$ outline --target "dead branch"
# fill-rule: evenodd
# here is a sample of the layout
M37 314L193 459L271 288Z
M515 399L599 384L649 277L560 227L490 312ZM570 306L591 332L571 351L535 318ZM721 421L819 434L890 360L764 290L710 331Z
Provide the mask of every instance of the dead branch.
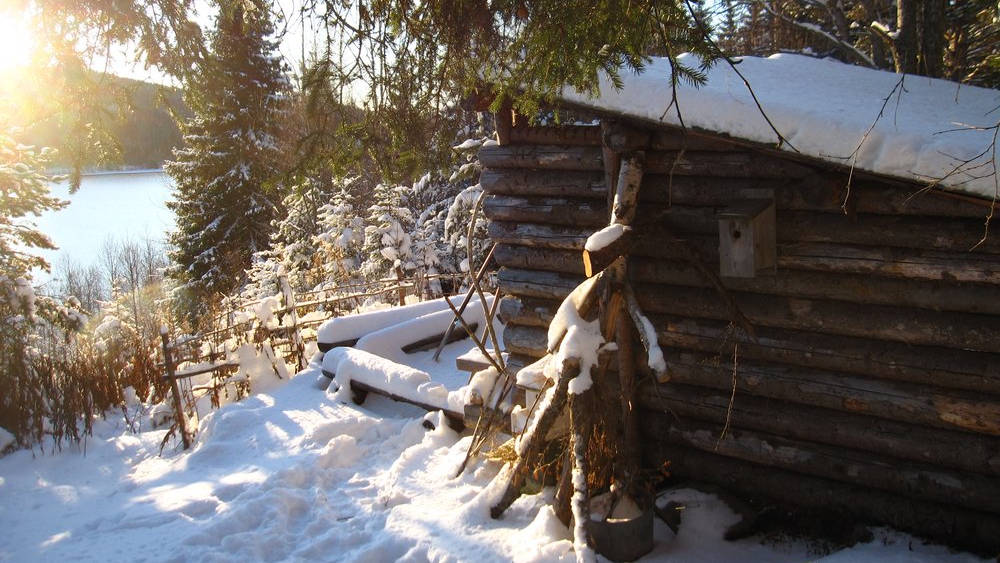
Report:
M508 484L499 500L490 510L491 516L497 518L520 496L524 481L536 459L541 454L549 431L563 410L567 400L569 382L580 374L580 362L575 359L567 359L560 368L555 386L550 390L552 394L540 412L533 426L517 443L518 459L512 470Z
M806 22L801 22L787 16L773 9L770 2L761 2L760 4L769 14L782 20L789 24L817 35L824 38L843 50L853 55L857 59L868 67L877 69L878 65L865 53L861 51L851 44L838 38L812 23Z
M495 242L491 247L483 263L476 274L473 282L466 294L461 305L458 309L458 314L461 315L465 310L476 291L475 283L482 278L493 255L497 246ZM447 329L433 356L433 360L437 363L444 347L450 337L454 327L454 322ZM469 256L471 265L471 255Z
M725 418L724 426L716 443L715 450L718 451L722 441L725 437L730 425L737 387L738 352L738 343L734 343L733 360L733 367L731 389L731 396L728 405Z
M934 180L926 186L914 193L910 197L936 188L949 178L963 173L978 178L993 177L994 190L990 201L989 210L985 218L983 235L979 241L968 250L973 251L987 240L989 233L989 225L994 217L997 204L1000 199L1000 178L997 167L997 143L1000 132L1000 121L998 123L990 127L977 127L937 132L935 135L951 132L972 130L987 131L992 131L991 141L986 148L975 156L965 159L955 158L959 163L943 176ZM971 170L986 169L987 172L978 176L971 174Z
M737 67L737 62L723 52L711 35L708 29L692 5L690 0L684 0L690 15L695 22L702 37L712 48L718 55L721 60L725 61L734 72L741 80L750 94L760 114L765 120L772 131L778 138L777 148L787 145L792 151L798 153L800 152L776 127L770 118L764 110L755 92L747 79Z
M468 259L471 267L474 254L473 249L474 231L480 209L482 205L482 201L486 194L485 189L477 199L476 203L473 208L467 238L467 249ZM501 367L499 371L503 375L506 371L505 363L501 354L499 340L493 325L492 318L486 318L486 334L489 336L493 344L493 348L496 352L496 363ZM479 278L474 278L471 283L479 296L482 303L485 309L487 302ZM488 260L482 265L484 269Z
M904 73L895 84L889 94L885 97L877 115L863 135L858 144L849 156L843 157L836 157L851 161L846 187L846 192L841 207L844 214L848 214L848 203L851 193L851 189L853 178L858 156L861 149L878 123L884 116L887 105L895 94L897 97L897 104L905 88L904 84L906 76Z

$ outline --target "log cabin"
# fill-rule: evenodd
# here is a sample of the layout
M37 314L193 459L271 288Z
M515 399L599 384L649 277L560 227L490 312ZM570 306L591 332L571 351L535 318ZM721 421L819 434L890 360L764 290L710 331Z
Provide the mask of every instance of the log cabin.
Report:
M484 205L498 265L505 344L513 371L546 354L546 329L562 299L606 258L584 250L587 238L610 223L615 185L626 161L638 164L640 177L634 232L626 250L628 279L651 322L668 367L660 378L646 368L637 391L644 464L654 468L668 460L674 477L713 483L751 500L832 512L860 522L883 524L984 553L1000 553L1000 238L989 230L997 183L993 143L1000 92L951 84L783 54L713 69L705 86L672 88L661 60L617 91L605 79L598 94L566 93L556 105L595 117L587 124L535 126L506 108L498 114L498 141L480 151Z

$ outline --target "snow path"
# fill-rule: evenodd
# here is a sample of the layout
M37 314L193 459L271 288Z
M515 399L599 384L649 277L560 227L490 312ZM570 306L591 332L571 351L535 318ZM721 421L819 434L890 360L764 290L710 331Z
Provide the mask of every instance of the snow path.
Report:
M462 477L454 477L470 440L455 434L434 415L372 395L363 407L342 403L314 386L319 370L315 365L279 388L221 408L203 421L196 447L187 454L170 449L157 456L163 430L130 435L119 421L98 422L85 450L70 447L55 453L16 452L0 459L0 561L383 561L573 561L571 537L548 506L551 491L519 499L499 521L489 518L489 507L502 485L495 462L477 461ZM664 496L687 505L678 537L656 521L657 544L648 561L802 561L815 558L802 543L764 544L752 539L724 543L721 533L737 517L713 495L683 489ZM894 532L885 532L872 543L831 555L828 561L978 561ZM423 428L424 418L437 422L435 431Z
M468 445L442 423L432 432L422 426L423 411L373 396L361 407L339 403L313 386L318 372L315 368L301 374L270 395L258 395L216 411L203 422L197 446L189 453L157 452L163 430L134 435L125 434L123 424L100 422L85 451L69 448L51 455L20 451L0 460L0 560L98 560L205 561L308 560L368 561L464 559L509 560L551 551L545 546L554 542L562 556L570 549L561 538L534 537L512 542L532 522L534 499L527 499L501 522L489 519L489 484L499 467L485 462L459 479L452 479Z

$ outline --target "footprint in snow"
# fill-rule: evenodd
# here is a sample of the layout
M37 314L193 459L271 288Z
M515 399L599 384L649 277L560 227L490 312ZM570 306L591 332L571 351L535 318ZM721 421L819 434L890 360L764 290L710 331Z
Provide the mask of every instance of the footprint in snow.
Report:
M204 499L190 502L179 510L180 513L194 520L203 519L215 515L217 511L219 504L215 499Z
M219 501L228 503L242 494L247 489L247 485L242 483L238 484L224 485L218 487L213 491L214 495Z

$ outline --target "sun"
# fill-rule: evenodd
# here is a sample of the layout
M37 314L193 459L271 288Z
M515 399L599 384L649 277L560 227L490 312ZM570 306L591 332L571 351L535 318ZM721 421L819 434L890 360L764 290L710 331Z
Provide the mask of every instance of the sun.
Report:
M28 19L23 13L5 10L0 10L0 72L4 72L25 67L30 63L35 41L34 36L29 26Z

